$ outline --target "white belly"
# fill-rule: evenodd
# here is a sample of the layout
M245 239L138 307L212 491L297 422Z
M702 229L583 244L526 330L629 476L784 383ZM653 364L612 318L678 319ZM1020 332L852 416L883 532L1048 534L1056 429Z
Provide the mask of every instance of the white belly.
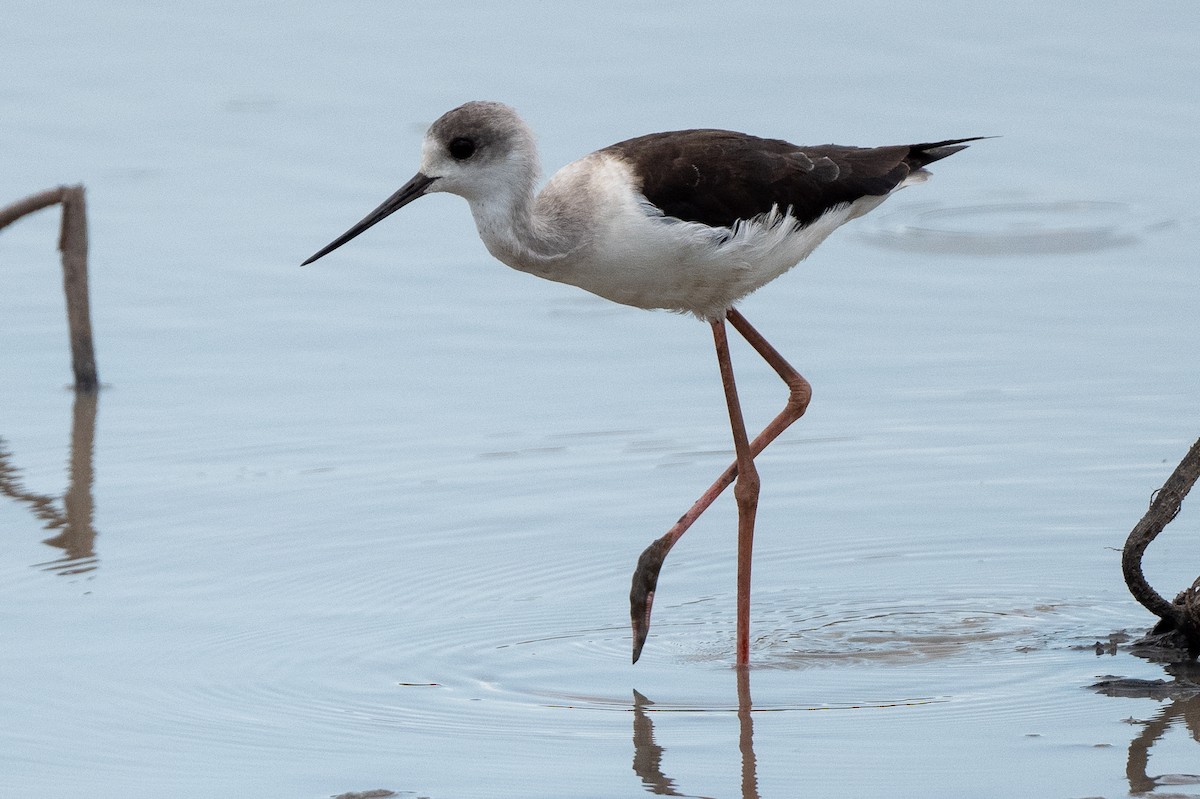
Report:
M802 229L779 212L729 228L714 229L701 224L670 220L635 206L609 218L585 252L553 279L567 282L616 302L643 308L658 308L691 313L703 319L719 318L738 301L778 277L805 258L837 227L877 206L885 197L869 197L834 210Z

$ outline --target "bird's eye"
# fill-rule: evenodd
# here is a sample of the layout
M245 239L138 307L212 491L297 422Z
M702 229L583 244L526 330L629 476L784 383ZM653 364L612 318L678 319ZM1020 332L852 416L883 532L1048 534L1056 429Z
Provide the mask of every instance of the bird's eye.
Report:
M468 138L459 137L451 141L448 146L448 150L452 157L461 161L469 159L476 150L476 145L474 141Z

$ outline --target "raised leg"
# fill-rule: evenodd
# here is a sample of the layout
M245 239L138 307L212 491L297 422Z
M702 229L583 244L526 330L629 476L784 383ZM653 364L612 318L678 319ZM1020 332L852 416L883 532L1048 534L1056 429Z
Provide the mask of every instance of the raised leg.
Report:
M633 576L630 596L633 637L633 663L638 660L647 636L657 579L666 556L677 541L712 503L738 476L738 464L735 460L716 480L666 534L652 543L640 556ZM752 459L805 412L811 398L811 386L749 323L738 311L732 309L727 312L728 321L780 376L789 387L789 397L785 407L748 446Z

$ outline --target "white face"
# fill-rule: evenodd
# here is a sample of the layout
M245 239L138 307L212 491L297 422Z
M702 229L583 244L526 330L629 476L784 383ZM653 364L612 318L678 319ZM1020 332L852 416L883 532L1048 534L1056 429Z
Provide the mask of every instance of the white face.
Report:
M424 139L420 171L407 183L356 225L303 263L310 263L336 249L424 194L437 191L459 194L471 203L473 212L482 229L503 228L506 219L511 223L513 208L525 198L531 197L538 174L537 158L532 133L510 107L493 102L472 102L446 113L433 124Z
M423 141L420 173L435 179L428 190L455 193L475 203L530 192L539 172L532 134L511 109L498 104L472 103L446 114L432 125Z
M424 139L419 172L436 179L429 187L430 192L439 191L457 194L473 202L482 202L499 195L528 190L532 183L529 173L537 173L530 153L524 153L513 147L511 142L501 139L486 139L478 143L470 137L455 137L449 141L431 134Z
M443 191L466 196L464 189L469 189L479 165L453 158L448 151L446 144L428 133L423 141L419 171L429 177L438 179L430 186L429 191Z

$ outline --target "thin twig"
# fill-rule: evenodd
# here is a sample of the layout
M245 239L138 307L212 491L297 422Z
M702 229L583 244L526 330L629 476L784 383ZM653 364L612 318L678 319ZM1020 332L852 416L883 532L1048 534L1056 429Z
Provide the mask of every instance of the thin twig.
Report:
M24 216L55 204L62 202L65 186L61 186L32 195L0 209L0 230Z

